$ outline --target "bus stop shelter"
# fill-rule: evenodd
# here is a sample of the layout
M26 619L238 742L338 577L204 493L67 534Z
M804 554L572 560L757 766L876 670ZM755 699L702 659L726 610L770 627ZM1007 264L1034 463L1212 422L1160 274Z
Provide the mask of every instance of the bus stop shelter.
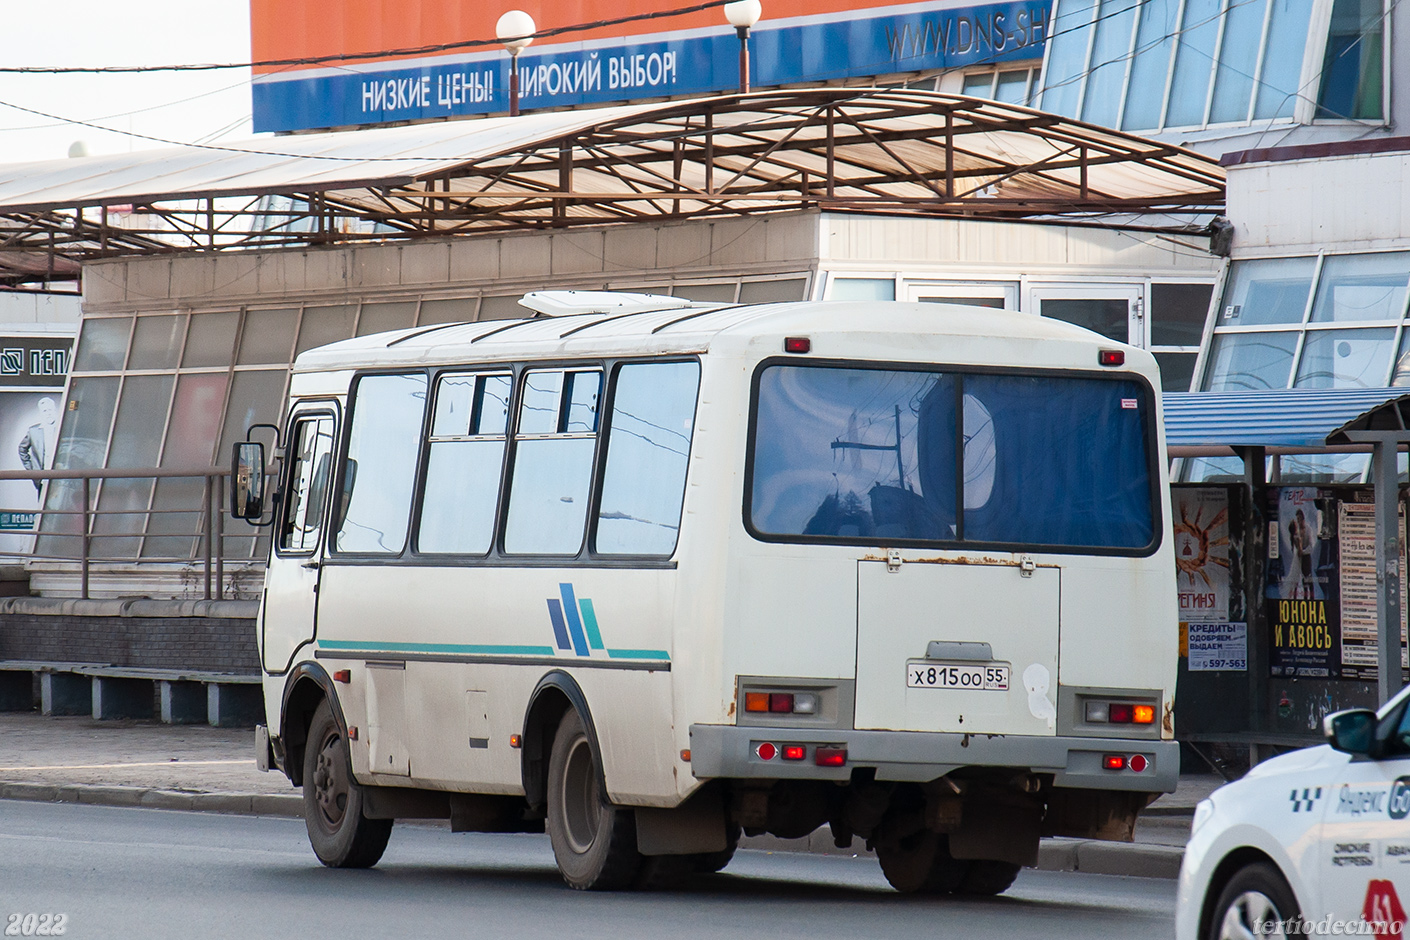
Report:
M1269 517L1270 493L1289 480L1268 477L1269 457L1308 454L1370 453L1370 478L1359 484L1362 500L1367 485L1373 494L1376 650L1375 685L1364 688L1376 700L1356 703L1372 707L1387 700L1402 688L1401 635L1406 618L1401 584L1404 538L1397 454L1410 440L1410 390L1395 388L1364 389L1303 389L1226 392L1166 393L1163 398L1168 457L1179 458L1238 456L1242 461L1240 513L1230 513L1229 527L1242 536L1241 584L1246 596L1248 651L1248 714L1243 733L1226 738L1255 747L1289 743L1270 729L1270 629L1263 602L1268 587L1269 541L1279 539L1278 522ZM1318 711L1344 707L1353 701L1324 691L1320 694L1326 705Z

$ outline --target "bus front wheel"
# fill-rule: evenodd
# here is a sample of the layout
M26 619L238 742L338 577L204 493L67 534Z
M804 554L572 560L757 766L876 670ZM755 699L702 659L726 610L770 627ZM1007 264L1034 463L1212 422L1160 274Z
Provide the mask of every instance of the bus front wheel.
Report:
M631 887L642 861L636 846L635 817L633 809L611 806L602 787L602 774L594 747L579 712L570 708L559 725L549 758L546 826L560 873L567 884L578 890L614 890Z
M352 777L344 735L326 699L316 708L309 728L303 764L303 800L306 826L314 853L324 865L337 868L366 868L375 865L385 850L393 823L392 819L370 819L363 816L364 792Z

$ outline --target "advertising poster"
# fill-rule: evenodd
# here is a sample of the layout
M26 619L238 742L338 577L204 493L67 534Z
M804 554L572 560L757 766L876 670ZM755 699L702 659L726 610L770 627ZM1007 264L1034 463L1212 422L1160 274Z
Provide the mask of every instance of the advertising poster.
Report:
M1376 681L1378 674L1378 652L1377 583L1375 561L1375 524L1373 503L1344 501L1339 506L1340 592L1340 657L1342 678ZM1407 600L1405 542L1404 537L1400 541L1402 552L1399 566L1402 606ZM1407 667L1405 622L1401 619L1401 668ZM1403 502L1400 507L1400 531L1405 530L1405 508Z
M0 470L15 471L49 469L52 463L62 399L61 389L50 392L29 392L0 390ZM0 555L29 552L42 485L26 480L2 480L0 484Z
M1229 518L1229 495L1227 489L1218 487L1174 488L1172 495L1175 547L1178 587L1179 620L1183 623L1208 622L1225 622L1243 619L1243 591L1231 592L1231 579L1241 571L1241 552L1231 544Z
M1273 677L1339 678L1340 674L1339 605L1337 572L1338 554L1336 500L1328 491L1313 487L1282 487L1269 489L1269 523L1266 578L1266 600L1270 639L1270 672Z
M1234 671L1247 671L1247 623L1189 623L1188 628L1188 667L1191 672Z

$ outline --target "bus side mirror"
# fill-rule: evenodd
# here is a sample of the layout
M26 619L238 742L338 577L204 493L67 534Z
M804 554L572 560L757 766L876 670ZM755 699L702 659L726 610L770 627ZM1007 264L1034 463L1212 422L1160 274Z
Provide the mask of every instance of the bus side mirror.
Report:
M1323 728L1327 741L1333 749L1355 755L1369 755L1373 749L1374 737L1378 719L1375 712L1365 709L1348 709L1326 715L1323 722Z
M232 471L233 488L232 497L232 514L235 518L250 521L258 521L264 512L264 447L262 443L247 441L236 443L233 448Z

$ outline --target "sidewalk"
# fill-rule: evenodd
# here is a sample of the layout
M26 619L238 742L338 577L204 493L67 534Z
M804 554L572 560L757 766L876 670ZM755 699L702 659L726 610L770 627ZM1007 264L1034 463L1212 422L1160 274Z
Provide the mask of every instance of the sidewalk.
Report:
M281 773L259 773L253 760L253 734L248 730L162 724L142 721L95 721L86 717L44 717L36 713L0 713L0 798L191 810L239 814L301 816L303 798ZM1139 822L1134 844L1068 839L1046 839L1041 846L1038 868L1166 878L1176 877L1195 804L1224 781L1214 776L1183 776L1176 792L1156 800ZM745 838L740 845L750 849L828 854L867 855L859 838L850 849L836 849L826 828L806 838L786 840L770 836Z

